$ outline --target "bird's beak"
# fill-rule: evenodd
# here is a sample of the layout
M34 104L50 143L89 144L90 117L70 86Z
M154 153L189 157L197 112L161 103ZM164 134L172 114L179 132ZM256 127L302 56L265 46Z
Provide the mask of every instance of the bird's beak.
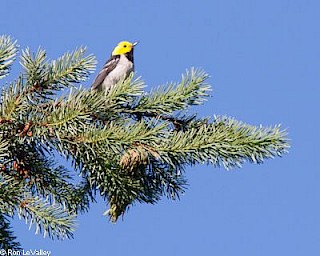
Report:
M138 41L137 41L133 43L132 46L133 47L134 47L140 42Z

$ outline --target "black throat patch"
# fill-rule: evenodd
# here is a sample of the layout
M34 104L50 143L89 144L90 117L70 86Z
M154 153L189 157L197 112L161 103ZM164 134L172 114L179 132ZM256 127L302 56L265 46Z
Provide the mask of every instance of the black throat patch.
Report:
M134 51L132 47L132 50L129 52L125 54L125 55L129 61L133 62L134 58L133 55L133 51Z

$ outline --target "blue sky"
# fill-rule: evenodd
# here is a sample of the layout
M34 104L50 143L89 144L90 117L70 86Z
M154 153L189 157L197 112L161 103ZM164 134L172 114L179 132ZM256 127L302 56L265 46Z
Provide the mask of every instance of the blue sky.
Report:
M102 214L106 208L102 202L92 206L91 212L78 218L78 227L73 240L53 241L40 235L35 236L22 221L13 223L16 233L25 248L51 250L53 256L74 255L182 255L187 256L202 255L257 255L261 256L280 255L320 255L320 192L319 127L320 61L319 0L280 0L258 1L253 0L153 1L86 1L82 0L30 1L2 0L0 12L0 34L9 34L18 40L21 48L30 47L35 51L40 45L47 50L49 57L54 58L81 45L88 45L88 51L97 55L99 69L117 42L123 40L140 40L135 52L136 71L148 83L148 88L171 81L178 81L187 67L201 67L210 74L213 88L212 98L204 105L195 109L202 116L227 115L254 125L272 125L280 123L288 130L292 148L285 157L267 161L262 165L244 164L243 168L230 171L210 166L196 166L187 170L190 187L180 201L171 201L164 199L157 205L135 205L123 219L116 224L110 224ZM84 85L89 87L93 79L95 75ZM13 73L19 72L19 66L15 65Z

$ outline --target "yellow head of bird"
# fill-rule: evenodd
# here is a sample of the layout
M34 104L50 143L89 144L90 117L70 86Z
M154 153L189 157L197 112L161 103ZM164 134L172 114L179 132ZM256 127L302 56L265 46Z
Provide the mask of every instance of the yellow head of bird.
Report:
M114 49L112 53L113 57L115 55L119 55L128 53L132 51L134 47L139 43L137 42L132 43L127 41L126 41L123 41L119 42L117 46Z

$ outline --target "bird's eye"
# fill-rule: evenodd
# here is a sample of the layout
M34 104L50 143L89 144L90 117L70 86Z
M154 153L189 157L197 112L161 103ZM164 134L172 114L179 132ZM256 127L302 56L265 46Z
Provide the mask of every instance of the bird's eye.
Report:
M122 46L126 48L128 46L126 45Z

